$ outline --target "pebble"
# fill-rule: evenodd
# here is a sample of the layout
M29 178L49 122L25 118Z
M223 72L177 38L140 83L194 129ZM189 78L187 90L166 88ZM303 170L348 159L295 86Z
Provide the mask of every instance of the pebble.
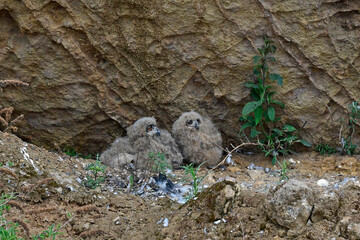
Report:
M218 220L213 223L216 225L218 225L221 221L222 220Z
M166 227L168 227L169 223L169 222L168 218L165 218L163 222L163 226Z
M326 187L330 184L329 183L328 181L324 179L321 179L317 181L317 185L321 187Z
M59 188L55 188L55 189L60 195L63 191L63 190L60 186Z
M120 221L121 219L119 215L118 218L117 216L114 220L113 218L113 222L117 225L121 224L120 223Z

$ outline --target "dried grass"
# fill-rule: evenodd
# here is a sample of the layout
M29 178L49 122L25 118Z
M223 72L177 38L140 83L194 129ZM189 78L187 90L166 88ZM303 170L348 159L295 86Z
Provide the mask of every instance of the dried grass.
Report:
M24 210L19 202L13 200L9 200L11 201L8 201L7 205L14 207L18 209L19 209L23 214Z
M26 214L37 214L46 212L50 212L54 211L58 209L58 207L45 207L47 208L42 208L34 209L26 211Z
M86 205L81 207L80 207L76 209L75 208L75 212L80 213L82 213L94 211L99 212L99 211L95 205Z
M4 167L0 167L0 172L4 173L13 177L16 179L18 179L17 175L16 174L16 173L9 169Z
M18 80L12 79L8 79L6 80L0 80L0 87L3 88L1 87L12 86L29 86L29 84L25 82Z
M29 235L30 231L28 226L25 222L18 218L13 218L12 221L19 224L19 225L23 227L24 230L27 237L28 239L29 237Z
M0 110L0 123L3 128L5 128L1 131L6 132L8 131L13 132L17 132L18 128L14 125L20 122L24 117L24 115L22 114L11 121L11 117L14 109L13 107L7 107L9 108L4 108ZM0 91L2 91L2 88L8 86L29 86L29 84L25 82L19 80L13 79L7 79L5 80L0 80Z

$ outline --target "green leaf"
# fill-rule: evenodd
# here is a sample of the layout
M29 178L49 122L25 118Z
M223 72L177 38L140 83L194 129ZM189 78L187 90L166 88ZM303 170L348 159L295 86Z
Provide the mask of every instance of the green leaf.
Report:
M273 57L268 57L267 59L271 61L275 61L274 62L277 60Z
M246 129L247 128L251 126L251 123L248 122L246 123L241 126L240 133Z
M263 57L264 53L263 49L259 48L256 49L261 53L261 54Z
M271 100L270 103L273 103L278 105L282 107L283 109L285 106L282 102L275 100Z
M270 74L269 77L271 81L276 81L279 86L282 86L283 82L283 77L278 74Z
M270 51L271 53L275 53L276 49L276 46L272 45L270 47Z
M272 131L276 133L277 133L278 136L282 136L283 134L284 133L280 130L276 128L273 128Z
M296 128L290 125L284 125L283 129L285 130L283 131L290 132L296 131Z
M267 112L268 116L271 121L274 121L275 117L275 109L271 106L269 106Z
M247 86L245 87L256 89L260 87L257 85L257 84L249 82L245 83L244 86Z
M255 75L256 75L260 76L261 74L262 73L258 70L259 69L255 67L253 73Z
M261 98L258 90L254 89L253 88L250 92L250 94L251 98L257 101L260 101L260 97Z
M271 97L277 92L272 91L268 93L267 92L267 96L269 100L270 103Z
M245 116L246 116L252 112L259 106L261 105L261 102L259 101L253 101L248 103L247 103L242 110L242 115Z
M261 59L261 56L257 55L253 57L254 63L255 64L257 65Z
M272 165L276 165L275 164L277 160L277 158L276 154L275 154L272 159Z
M238 121L242 121L240 122L245 121L247 120L247 117L242 116L240 117L239 117Z
M262 132L257 131L255 128L252 128L250 133L250 137L253 138L254 138Z
M267 111L264 115L265 119L266 122L270 122L271 121L268 116Z
M286 137L284 140L288 142L291 142L296 140L299 138L296 136L288 136L290 137Z
M257 124L261 121L263 112L263 108L261 106L257 108L256 108L254 112L255 118L255 125L259 125Z
M307 141L302 139L301 141L300 139L300 144L301 142L304 146L311 147L311 144Z
M265 90L272 89L273 87L269 85L264 87Z

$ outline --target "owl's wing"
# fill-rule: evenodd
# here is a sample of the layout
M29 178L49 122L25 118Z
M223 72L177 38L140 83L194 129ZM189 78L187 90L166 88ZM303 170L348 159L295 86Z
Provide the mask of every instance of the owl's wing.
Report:
M121 168L122 165L128 164L133 161L136 157L132 148L129 142L129 139L125 137L126 138L120 138L116 139L109 149L108 149L101 154L100 159L104 164L114 168Z

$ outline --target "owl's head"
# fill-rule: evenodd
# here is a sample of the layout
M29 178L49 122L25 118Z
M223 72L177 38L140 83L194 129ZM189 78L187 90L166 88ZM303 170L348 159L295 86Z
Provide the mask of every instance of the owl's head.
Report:
M151 137L160 136L160 130L158 129L156 121L154 117L143 117L145 118L138 119L134 124L127 128L127 131L129 138L135 138L144 137L146 136Z
M203 123L203 119L200 114L199 114L196 112L190 111L192 112L186 112L181 115L178 121L179 121L184 128L185 130L192 131L199 131L201 128Z

